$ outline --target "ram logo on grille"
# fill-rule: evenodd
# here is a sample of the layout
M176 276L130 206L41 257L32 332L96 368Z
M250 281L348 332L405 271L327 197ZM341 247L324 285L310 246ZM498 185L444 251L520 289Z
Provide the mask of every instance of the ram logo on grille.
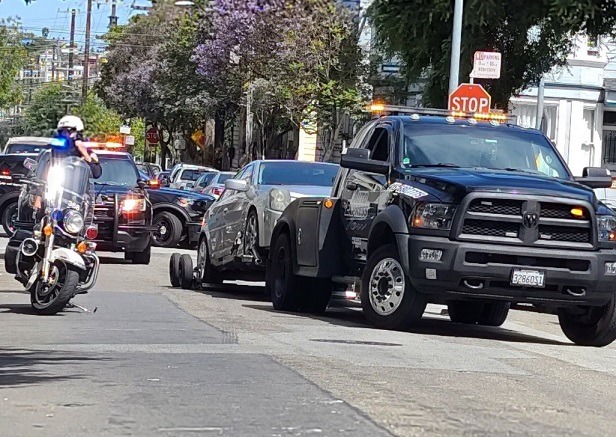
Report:
M537 213L525 212L523 218L523 224L526 228L530 229L535 228L538 224L539 220L539 216Z

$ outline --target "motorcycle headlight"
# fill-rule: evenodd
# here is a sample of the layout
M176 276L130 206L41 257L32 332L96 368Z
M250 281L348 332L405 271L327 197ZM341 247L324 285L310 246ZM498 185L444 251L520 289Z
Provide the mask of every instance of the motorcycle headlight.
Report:
M616 242L616 217L612 216L597 216L598 229L598 233L599 241L604 242Z
M63 221L64 230L72 234L77 234L83 229L84 225L84 219L82 215L78 212L73 210L69 210L64 216Z
M411 226L415 227L442 230L450 230L455 213L456 209L455 205L435 203L418 204L411 218Z
M132 212L145 211L147 207L146 199L142 198L127 198L122 200L120 208L122 212Z
M290 195L288 191L276 189L271 189L269 197L269 205L272 210L283 212L290 202Z

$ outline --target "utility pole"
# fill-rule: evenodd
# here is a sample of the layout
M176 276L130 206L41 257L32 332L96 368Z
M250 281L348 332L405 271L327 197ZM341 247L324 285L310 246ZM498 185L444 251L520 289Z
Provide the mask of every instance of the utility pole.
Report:
M449 88L449 94L453 93L459 84L460 53L461 49L461 38L463 19L463 0L455 0L453 24L452 43Z
M91 22L92 0L87 0L86 24L85 35L84 58L83 76L82 91L82 102L86 102L85 101L88 91L89 62L90 52L90 44Z
M537 105L536 120L535 129L541 130L544 108L544 98L545 84L545 80L542 76L538 88Z
M56 79L56 70L57 72L56 66L57 60L58 44L58 40L56 39L55 38L54 43L52 50L52 55L51 76L51 80L53 83Z
M111 6L111 14L109 17L109 29L111 29L116 26L117 26L118 21L117 12L117 0L110 0L112 1Z
M76 10L77 9L72 9L71 12L70 40L68 62L68 83L71 85L74 73L73 67L74 69L74 59L75 37Z

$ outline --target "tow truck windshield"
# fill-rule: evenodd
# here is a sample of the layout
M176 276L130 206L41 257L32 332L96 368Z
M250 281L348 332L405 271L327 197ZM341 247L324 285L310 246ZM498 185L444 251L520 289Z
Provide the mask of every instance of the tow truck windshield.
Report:
M404 168L425 167L462 168L482 168L515 172L535 173L563 179L570 179L570 174L550 143L541 135L527 131L507 130L492 126L452 125L425 125L413 124L405 126L404 139L401 161Z

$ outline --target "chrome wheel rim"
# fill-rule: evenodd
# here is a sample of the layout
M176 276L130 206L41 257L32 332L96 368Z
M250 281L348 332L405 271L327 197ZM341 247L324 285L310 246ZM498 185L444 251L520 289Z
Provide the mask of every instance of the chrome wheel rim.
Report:
M203 238L199 245L197 255L197 262L199 270L199 277L203 283L205 275L206 264L207 256L207 251L206 242Z
M400 307L404 296L405 286L405 275L399 262L392 258L385 258L378 263L372 271L368 285L369 297L371 305L377 314L385 316L392 314Z
M51 270L50 275L50 280L49 284L43 284L39 279L34 286L35 287L34 298L35 302L39 308L47 308L56 300L61 290L64 286L64 283L66 279L66 265L62 262L63 269L62 273L58 267L59 266L54 265Z
M252 252L257 246L257 226L255 214L251 214L248 219L246 229L244 247L245 245L245 254L252 254Z

